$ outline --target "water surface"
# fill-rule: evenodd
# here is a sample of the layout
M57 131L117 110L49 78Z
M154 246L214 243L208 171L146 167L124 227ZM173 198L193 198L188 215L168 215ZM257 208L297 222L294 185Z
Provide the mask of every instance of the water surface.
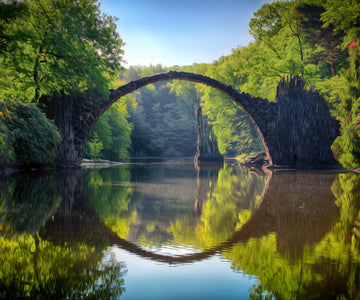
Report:
M227 162L223 165L209 165L196 169L191 160L169 160L142 161L124 165L104 168L94 167L78 170L14 175L0 180L0 297L64 298L179 299L283 299L356 298L360 289L360 229L360 176L351 173L317 172L282 172L259 174Z

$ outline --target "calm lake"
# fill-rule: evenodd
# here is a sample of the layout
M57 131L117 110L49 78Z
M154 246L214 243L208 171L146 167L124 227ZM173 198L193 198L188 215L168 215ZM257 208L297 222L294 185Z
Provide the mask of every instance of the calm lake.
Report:
M335 172L284 171L265 174L259 174L226 161L223 166L209 165L196 169L191 159L154 160L143 160L113 167L89 167L79 170L54 171L12 175L0 179L0 298L27 297L41 299L224 299L358 299L360 290L360 175Z

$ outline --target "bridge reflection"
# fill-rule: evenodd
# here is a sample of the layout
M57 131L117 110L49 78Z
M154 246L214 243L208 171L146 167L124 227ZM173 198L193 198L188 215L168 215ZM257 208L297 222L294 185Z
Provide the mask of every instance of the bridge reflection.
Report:
M320 241L330 229L339 216L339 210L335 203L335 197L330 189L338 173L316 172L275 172L267 174L265 187L260 201L245 224L224 241L215 246L196 253L179 256L165 255L149 251L134 243L120 237L107 226L88 201L84 188L80 171L60 173L57 180L57 186L63 201L53 219L48 221L45 226L40 232L41 237L57 243L62 240L63 242L76 241L84 242L93 245L116 245L132 253L155 261L172 264L180 264L203 260L230 249L236 244L246 242L252 238L259 238L272 233L276 233L277 247L279 252L295 257L301 254L305 246L310 246ZM201 194L205 194L209 191L201 190L201 179L198 186L197 212L201 214ZM212 169L212 176L213 180L217 175L216 170Z

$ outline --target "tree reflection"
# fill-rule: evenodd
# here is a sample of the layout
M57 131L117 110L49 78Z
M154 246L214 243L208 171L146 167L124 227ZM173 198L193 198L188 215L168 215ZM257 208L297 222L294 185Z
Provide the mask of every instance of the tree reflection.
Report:
M250 216L250 212L254 209L261 196L264 186L264 179L254 174L249 173L247 169L224 165L219 173L217 183L213 192L208 195L208 198L203 208L200 220L196 227L197 238L201 241L201 245L203 249L215 246L224 241L228 238L247 221Z
M264 180L260 177L251 178L247 170L226 166L218 172L216 182L212 175L206 193L196 193L206 195L206 200L201 202L201 211L196 205L197 215L178 215L174 221L170 221L167 232L172 235L174 244L188 245L205 252L181 257L168 257L136 248L130 243L123 243L129 250L155 260L173 263L180 262L191 262L202 259L219 252L225 258L231 260L233 269L257 277L259 282L250 291L250 299L276 298L281 299L355 298L360 289L359 279L360 253L359 241L360 207L359 201L360 197L359 176L354 174L323 173L319 172L276 173L269 177L263 194L259 193L264 186ZM154 228L148 224L147 229L150 233Z
M180 171L174 179L162 175L161 185L146 180L130 184L131 179L129 169L121 168L88 171L62 172L29 177L22 175L16 179L8 179L0 188L0 219L1 223L0 252L0 297L63 298L115 298L124 291L125 264L116 263L112 257L104 259L104 251L110 244L116 244L130 252L158 261L170 263L186 263L204 259L217 254L231 262L233 270L255 276L259 281L250 291L250 299L276 298L281 299L356 298L360 290L360 179L359 175L315 172L276 172L265 179L238 167L224 165L222 169L212 172L208 181L202 177L201 189L176 198L178 191L196 178L196 173ZM171 243L185 245L197 250L191 254L180 256L168 256L147 251L140 246L147 245L152 238L162 246L163 239L156 240L164 232L171 237ZM158 213L152 206L150 222L138 223L148 217L145 213L148 204L161 203ZM138 245L122 238L134 234L137 229L139 233ZM167 198L163 187L168 187L172 197ZM167 217L164 212L173 208L176 212ZM162 191L161 201L156 197L158 189ZM150 179L156 172L155 168L150 175ZM159 223L154 222L164 214ZM141 203L142 194L145 202ZM191 213L187 208L190 203Z
M212 248L224 242L246 222L259 201L265 184L265 179L255 174L249 173L248 169L245 169L234 166L224 164L217 174L208 178L207 185L204 184L205 178L198 186L202 191L196 195L204 195L200 202L198 197L196 203L202 202L202 208L197 219L194 220L187 217L179 218L174 222L170 222L168 231L173 235L175 243L188 245L201 250ZM206 190L207 193L202 192Z
M0 225L2 234L10 235L21 232L34 233L54 214L61 200L57 197L55 181L55 174L51 173L36 173L32 174L20 174L14 178L9 178L5 179L0 182L0 209Z
M11 177L1 181L0 204L0 298L25 298L47 299L54 297L59 299L74 298L102 298L106 299L117 298L124 290L124 275L126 271L125 265L117 262L110 255L105 261L103 252L105 244L95 242L84 244L90 239L78 240L68 240L62 233L62 238L58 239L58 233L65 232L67 222L62 223L75 207L83 207L85 202L82 185L78 172L71 175L67 172L63 174L50 173L25 175L21 174L15 178ZM48 226L60 222L59 226Z
M100 168L98 169L85 170L83 174L84 187L87 194L87 198L89 202L101 219L120 237L125 238L127 235L129 230L129 226L136 218L136 212L129 212L129 205L133 191L129 184L131 175L129 168Z
M10 298L16 298L27 297L41 299L48 299L51 297L62 299L69 298L102 298L106 299L115 298L120 295L124 290L124 266L115 262L113 258L105 262L102 259L102 252L97 251L94 247L89 247L83 244L79 244L71 247L69 245L57 246L52 243L42 239L37 236L27 235L22 235L10 240L3 237L0 238L0 297Z
M268 298L285 299L320 299L352 299L357 298L360 290L360 254L358 229L360 210L360 179L357 174L339 174L332 185L332 190L336 198L335 202L341 215L328 227L327 231L317 236L320 238L310 238L307 242L303 241L302 251L298 248L295 256L290 247L285 249L280 240L290 235L272 233L251 239L247 242L238 244L230 250L222 253L232 261L234 270L241 271L258 277L259 283L250 290L250 299L264 299ZM324 213L318 217L318 228L314 227L315 223L311 219L311 214L309 220L313 227L312 231L316 231L321 224ZM298 217L299 227L306 223L304 219ZM318 205L324 205L323 201L319 199L312 199L315 201L319 200ZM284 232L286 226L282 226ZM289 230L294 234L295 230ZM302 197L306 196L306 192Z

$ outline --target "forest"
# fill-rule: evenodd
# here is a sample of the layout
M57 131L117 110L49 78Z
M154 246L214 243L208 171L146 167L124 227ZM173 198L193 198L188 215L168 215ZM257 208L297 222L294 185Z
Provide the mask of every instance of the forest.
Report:
M301 77L309 89L316 89L324 96L331 112L340 122L340 134L332 146L335 157L346 168L360 167L360 2L356 0L304 0L282 1L264 5L255 13L249 24L250 32L254 40L250 44L233 49L230 55L222 57L210 64L198 64L166 67L159 65L125 67L122 59L124 43L116 29L116 18L104 15L94 0L80 1L26 0L21 2L9 1L0 3L0 123L0 167L12 164L23 166L56 165L54 152L61 138L54 125L42 112L53 98L62 95L87 93L88 101L96 101L97 97L107 97L110 89L115 89L124 84L147 75L171 70L192 72L208 76L230 85L240 91L271 100L276 101L276 87L280 80L297 76ZM216 137L220 153L228 157L246 156L263 150L261 139L246 114L226 96L209 87L199 84L176 80L148 85L118 100L98 121L89 136L84 152L84 158L125 161L132 157L162 156L171 157L193 156L196 151L197 136L196 107L201 106L206 124Z

